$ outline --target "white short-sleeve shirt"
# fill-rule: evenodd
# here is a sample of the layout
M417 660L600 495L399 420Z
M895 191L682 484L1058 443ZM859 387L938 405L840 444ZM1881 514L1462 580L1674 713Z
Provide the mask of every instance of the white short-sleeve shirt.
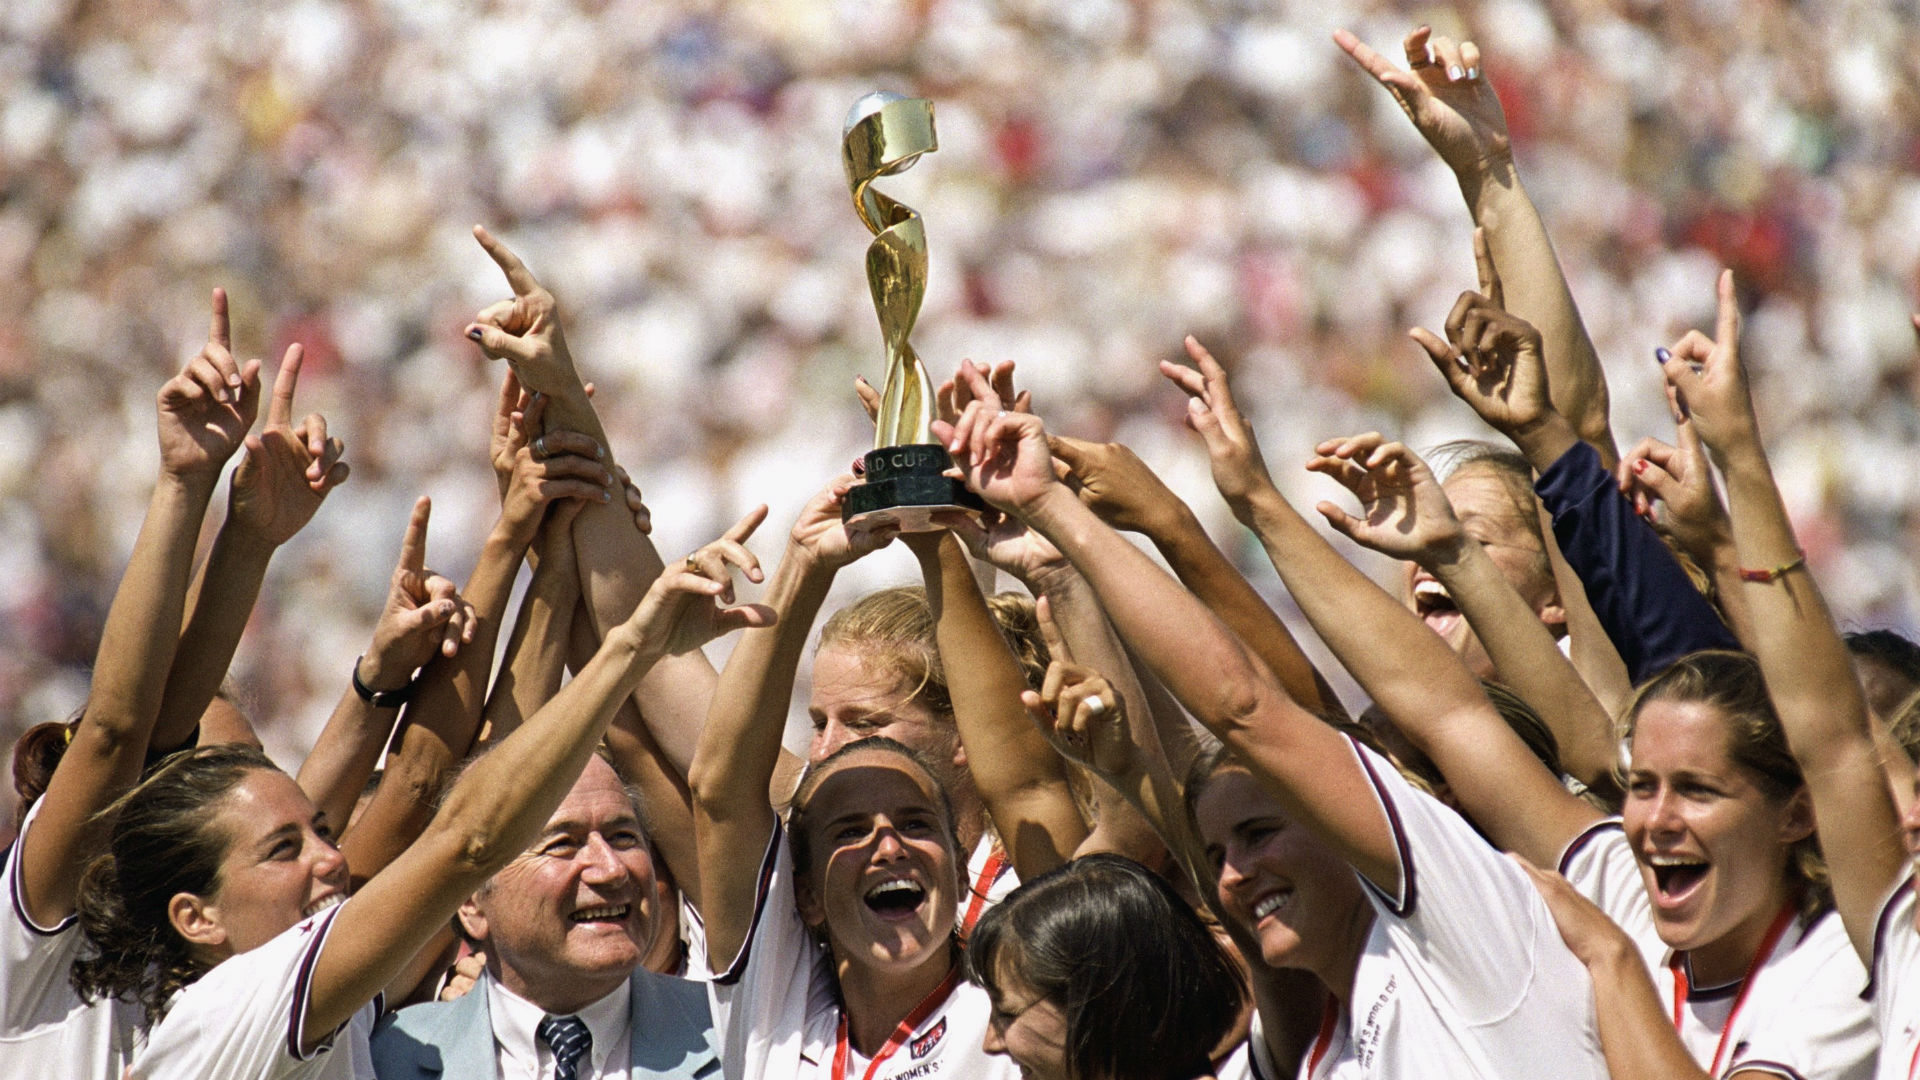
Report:
M1909 1080L1920 1075L1920 977L1920 929L1916 929L1916 893L1911 878L1902 882L1883 906L1875 933L1871 984L1866 992L1883 1045L1875 1080Z
M1406 782L1385 759L1356 744L1354 748L1387 817L1399 853L1399 895L1390 895L1361 878L1376 915L1356 969L1352 998L1332 1030L1325 1030L1299 1068L1302 1080L1411 1080L1417 1078L1555 1077L1559 1080L1605 1080L1608 1074L1600 1044L1589 975L1564 944L1544 901L1525 872L1487 845L1456 813Z
M967 889L960 898L957 925L962 935L969 934L985 911L1000 902L1021 883L1004 849L990 832L983 835L970 856L966 870Z
M60 1074L88 1080L117 1080L136 1047L142 1011L138 1006L114 999L85 1004L69 982L70 969L80 950L83 937L71 915L51 928L34 925L26 910L20 864L21 845L40 807L31 810L14 845L5 854L0 879L6 897L0 904L0 1077L46 1076L51 1063L60 1062Z
M1837 915L1829 911L1810 922L1785 913L1768 955L1748 978L1723 987L1693 988L1684 955L1676 955L1658 936L1640 868L1618 818L1597 823L1571 842L1559 861L1562 875L1631 935L1648 967L1666 1015L1680 1015L1680 1036L1696 1062L1719 1078L1750 1070L1794 1080L1866 1080L1873 1075L1880 1044L1870 1009L1860 996L1868 979Z
M146 1048L134 1058L131 1073L136 1080L374 1080L368 1040L379 1009L373 1002L356 1012L348 1024L311 1054L301 1055L313 968L341 906L302 921L260 947L225 960L175 997L165 1017L151 1030Z
M1013 1080L1020 1072L1008 1057L987 1055L981 1047L992 1009L986 992L958 975L913 1011L905 1026L908 1030L877 1056L878 1065L851 1047L844 1034L828 956L815 942L795 908L792 865L784 830L776 826L762 865L753 921L746 940L730 969L714 972L708 986L725 1078L739 1080L780 1077L784 1080L933 1080Z

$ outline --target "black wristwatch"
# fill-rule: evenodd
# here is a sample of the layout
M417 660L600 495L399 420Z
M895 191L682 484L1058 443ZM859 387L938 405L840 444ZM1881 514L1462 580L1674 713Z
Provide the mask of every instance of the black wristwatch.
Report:
M351 673L351 681L354 690L362 700L376 708L398 708L410 701L418 682L410 680L405 686L394 690L376 691L363 684L358 672L359 663L365 658L363 653L354 663Z

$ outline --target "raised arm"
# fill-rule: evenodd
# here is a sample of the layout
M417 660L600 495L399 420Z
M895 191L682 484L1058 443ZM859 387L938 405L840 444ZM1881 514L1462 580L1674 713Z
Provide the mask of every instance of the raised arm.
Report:
M590 663L527 723L463 774L421 838L342 906L314 967L304 1029L312 1043L340 1027L398 974L471 893L528 846L572 786L621 703L645 669L661 655L695 649L720 632L765 624L771 613L757 606L718 609L713 602L731 594L731 582L704 577L693 560L659 579L630 619L612 632ZM751 531L751 520L739 523L727 534L734 547Z
M505 738L559 690L567 669L580 594L570 526L584 504L574 499L555 504L542 525L535 548L540 558L522 600L500 671L490 692L483 715L483 742L489 746ZM582 664L590 657L600 641L588 624L584 629L588 638Z
M960 541L943 533L912 536L906 541L920 563L935 624L936 645L946 671L955 719L970 771L995 828L1022 880L1030 880L1066 862L1088 834L1069 785L1066 765L1028 719L1020 698L1028 684L978 587Z
M393 731L400 707L412 696L415 673L451 642L457 642L474 616L470 605L458 595L451 580L427 573L423 564L430 501L422 495L414 505L386 601L366 652L356 659L340 700L299 770L295 781L330 821L347 822Z
M1191 424L1205 440L1218 486L1237 516L1256 533L1293 597L1323 640L1389 719L1431 754L1452 786L1457 776L1469 789L1455 791L1496 843L1555 860L1568 840L1600 815L1565 790L1511 732L1454 651L1411 612L1352 565L1280 495L1266 469L1253 434L1236 407L1223 368L1190 337L1188 346L1198 368L1162 364L1163 373L1189 395ZM1373 445L1361 462L1336 456L1316 458L1313 465L1363 493L1369 519L1361 523L1326 503L1321 510L1335 526L1414 548L1436 533L1443 545L1459 524L1414 503L1416 490L1406 462L1385 445ZM1538 620L1523 609L1524 618L1538 627Z
M1146 535L1180 580L1265 663L1292 698L1307 708L1323 714L1345 716L1345 708L1299 646L1289 629L1208 535L1193 512L1126 446L1114 443L1099 444L1053 435L1049 445L1057 463L1065 464L1083 502L1115 528Z
M936 424L974 489L997 508L1022 518L1070 558L1094 588L1119 633L1146 666L1190 712L1232 748L1269 785L1290 815L1324 838L1355 868L1389 893L1398 890L1401 871L1388 823L1346 738L1297 705L1239 640L1181 585L1085 507L1056 476L1043 425L1033 416L989 411L975 405L954 425Z
M768 796L770 782L783 754L781 745L795 674L814 620L838 569L891 540L891 534L848 533L840 519L842 501L854 478L841 475L806 505L793 527L782 559L767 584L764 600L778 618L771 629L749 630L737 643L720 678L689 777L709 961L713 971L726 971L745 942L752 922L761 861L777 821Z
M1610 718L1524 599L1517 593L1477 539L1459 521L1445 492L1424 461L1401 444L1370 434L1321 443L1307 468L1332 476L1361 500L1361 515L1357 517L1327 502L1317 507L1333 527L1362 545L1390 556L1415 562L1441 583L1475 631L1504 682L1541 716L1556 737L1563 767L1590 788L1604 782L1617 757ZM1401 728L1438 765L1437 749L1424 743L1432 733ZM1484 794L1500 803L1504 776ZM1487 824L1480 807L1471 807L1475 819ZM1495 838L1504 846L1523 851L1519 844ZM1461 761L1469 770L1484 762ZM1452 788L1454 773L1442 765Z
M161 468L128 566L117 589L104 626L87 705L65 753L50 780L20 849L22 889L27 915L35 926L51 928L73 913L80 876L91 857L104 849L107 832L97 815L137 782L158 718L169 669L175 657L195 542L220 471L251 426L258 398L258 360L237 365L230 354L226 295L216 288L213 294L211 328L207 345L159 389L158 422Z
M1475 248L1481 288L1461 295L1446 320L1446 340L1424 328L1411 331L1452 390L1486 422L1510 438L1537 472L1536 491L1553 517L1553 530L1563 554L1586 586L1586 594L1636 684L1688 653L1709 648L1738 648L1738 644L1650 525L1637 516L1594 450L1585 444L1550 398L1547 368L1538 331L1505 308L1502 279L1480 233L1476 233Z
M1759 661L1769 693L1812 796L1837 907L1858 953L1870 963L1880 905L1892 888L1913 870L1903 843L1900 817L1882 774L1860 684L1822 596L1798 548L1759 435L1738 345L1739 317L1730 270L1719 277L1716 339L1692 330L1675 345L1663 369L1726 480L1734 544L1743 567L1741 586L1752 620L1751 651Z
M1494 258L1508 272L1510 310L1541 330L1556 408L1569 419L1580 438L1594 446L1606 467L1620 459L1610 427L1608 390L1596 351L1584 327L1540 215L1521 184L1500 99L1482 69L1480 51L1472 41L1456 44L1422 26L1407 36L1402 47L1411 70L1400 69L1344 29L1334 33L1335 42L1392 95L1413 124L1454 173L1475 222L1485 233Z
M563 336L558 302L511 250L477 226L474 234L504 274L515 297L483 310L467 332L488 357L508 361L524 389L549 397L545 428L578 432L594 440L603 452L602 464L616 469L610 444ZM573 531L583 600L599 635L622 622L663 568L661 557L632 514L616 501L588 507L575 522ZM704 654L698 651L662 659L636 689L636 702L655 739L676 770L684 773L690 764L717 675Z
M190 592L188 616L168 679L153 742L158 749L186 746L222 683L255 604L272 554L306 525L330 491L348 479L342 440L329 436L325 418L314 412L294 426L293 400L304 351L296 343L287 348L274 384L264 430L245 439L246 452L232 476L227 517Z

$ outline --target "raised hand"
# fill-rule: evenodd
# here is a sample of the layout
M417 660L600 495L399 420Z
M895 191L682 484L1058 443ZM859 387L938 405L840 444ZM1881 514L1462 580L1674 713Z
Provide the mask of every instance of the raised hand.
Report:
M1665 509L1656 519L1688 553L1704 564L1703 555L1731 539L1731 523L1715 486L1704 447L1689 417L1676 416L1676 446L1651 437L1645 438L1622 458L1618 473L1620 490L1633 501L1637 514L1655 521L1657 506Z
M308 523L329 492L347 480L351 469L342 459L345 447L338 437L329 437L325 418L317 413L307 415L297 427L292 426L293 402L303 356L301 345L289 345L275 381L264 430L245 439L247 453L232 477L230 511L236 523L274 546L284 543Z
M464 331L491 359L505 360L513 367L524 390L554 394L570 389L576 374L560 327L556 298L541 285L519 258L482 226L473 227L476 240L503 271L514 297L487 307Z
M195 476L212 481L244 440L256 417L259 392L259 360L237 364L231 354L227 295L222 288L212 292L211 326L207 343L174 377L165 383L158 394L159 438L163 471L178 476Z
M1426 351L1453 391L1492 427L1514 438L1537 429L1553 415L1541 338L1535 327L1505 310L1501 284L1482 230L1474 231L1474 250L1481 290L1461 294L1445 322L1446 340L1423 328L1414 328L1409 334Z
M936 515L935 521L950 531L965 545L972 556L1012 575L1034 592L1043 591L1046 583L1054 574L1071 571L1071 565L1053 544L1019 519L996 510L989 510L977 520L971 515L962 513Z
M842 519L842 509L846 494L856 482L855 477L849 473L835 477L803 507L790 532L790 544L820 569L835 571L887 545L899 534L891 526L868 530L848 530Z
M407 684L416 670L430 660L436 651L450 657L473 638L476 621L472 607L459 595L452 581L427 569L424 560L431 501L425 496L419 497L412 511L385 605L377 623L370 648L360 661L358 673L363 685L377 691L399 689Z
M1063 436L1051 436L1048 441L1058 474L1099 517L1117 529L1154 534L1178 518L1183 504L1158 476L1126 446L1118 443L1095 443Z
M1426 564L1449 555L1466 537L1443 489L1425 462L1401 443L1387 441L1378 432L1322 442L1306 468L1333 477L1360 499L1361 517L1355 517L1329 501L1316 506L1332 527L1361 545L1396 558Z
M720 537L677 563L669 564L657 578L626 625L639 633L649 649L673 655L689 652L731 630L772 626L777 618L773 609L763 604L732 605L735 599L729 567L740 570L752 582L764 580L757 558L743 545L768 514L763 504L748 513Z
M1423 25L1408 35L1403 44L1409 70L1402 70L1346 30L1335 30L1334 41L1392 95L1416 128L1456 174L1478 173L1511 161L1511 144L1501 102L1481 71L1479 50L1471 40L1455 45L1449 38L1432 36L1430 28Z
M1664 376L1676 392L1677 406L1690 417L1692 428L1717 457L1738 446L1758 442L1757 427L1748 384L1739 354L1740 319L1731 270L1724 270L1718 279L1716 338L1709 338L1695 330L1688 331L1668 352L1657 352Z
M966 484L996 509L1021 517L1060 486L1047 445L1047 435L1040 419L1032 414L1004 411L994 402L977 399L968 404L957 422L934 421L934 432L948 447Z
M1207 448L1215 485L1236 515L1245 518L1254 495L1274 487L1252 429L1235 405L1225 370L1191 334L1185 340L1185 347L1198 369L1161 361L1160 372L1189 395L1186 425L1201 436Z
M1053 618L1049 599L1042 597L1037 601L1036 614L1051 660L1040 692L1022 691L1021 700L1043 734L1061 754L1107 777L1125 773L1136 764L1124 699L1104 675L1074 662L1071 651Z
M489 457L501 495L504 500L516 465L517 451L526 441L524 412L531 404L534 396L524 390L514 369L509 365L503 378L495 413L493 417L489 448Z
M604 451L594 439L574 431L553 430L530 440L527 433L540 427L547 398L537 395L508 433L505 446L512 449L514 466L502 504L500 528L517 543L531 543L548 505L559 499L589 500L602 503L612 501L611 488L617 478L604 464Z

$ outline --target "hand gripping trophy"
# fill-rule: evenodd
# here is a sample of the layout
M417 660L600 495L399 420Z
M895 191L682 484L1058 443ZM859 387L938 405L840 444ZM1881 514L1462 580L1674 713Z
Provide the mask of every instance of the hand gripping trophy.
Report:
M865 481L848 491L842 514L849 527L868 529L888 524L907 532L933 530L935 513L984 510L984 503L958 480L945 475L953 461L931 432L935 399L933 385L908 340L924 298L928 261L924 225L918 213L872 188L875 179L906 170L923 154L937 149L932 101L878 91L863 97L852 108L843 132L843 158L856 211L874 237L866 252L866 274L886 345L887 364L874 449L864 456Z

